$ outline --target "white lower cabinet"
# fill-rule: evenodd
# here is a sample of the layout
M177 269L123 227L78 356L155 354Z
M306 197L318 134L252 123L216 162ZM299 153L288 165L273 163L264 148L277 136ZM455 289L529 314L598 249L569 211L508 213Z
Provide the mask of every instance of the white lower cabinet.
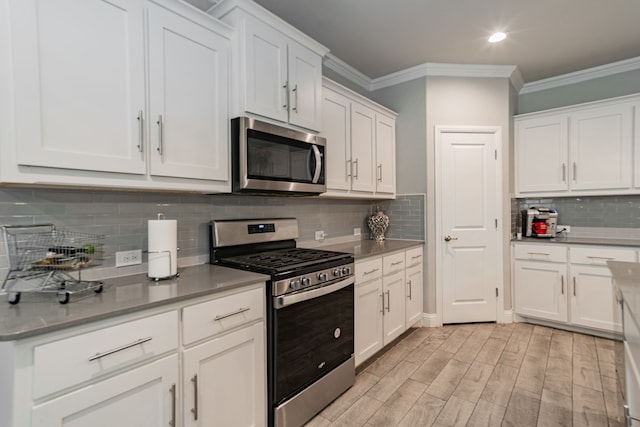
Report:
M137 427L176 426L176 407L178 376L178 355L172 355L116 376L90 385L33 407L31 426L36 427L60 426L71 427L80 426L106 427L117 425L121 427Z
M34 426L97 427L218 426L261 427L266 425L266 361L264 315L264 284L257 284L208 298L198 298L170 306L96 322L83 326L15 341L0 342L0 426ZM199 335L187 335L183 344L179 342L180 317L183 329L198 328ZM209 317L203 316L203 309L209 309Z
M265 426L265 392L266 364L264 349L264 323L260 322L211 340L184 351L183 368L184 414L184 426L221 426L252 427Z
M423 272L422 247L389 255L355 262L355 362L357 366L380 350L399 336L409 327L417 323L422 316ZM412 265L408 269L404 267L411 259Z
M588 329L610 333L621 333L621 313L613 292L612 276L605 262L611 260L635 262L637 258L636 250L632 249L596 246L576 245L521 244L516 242L513 246L513 281L515 297L515 313L521 316L535 318Z

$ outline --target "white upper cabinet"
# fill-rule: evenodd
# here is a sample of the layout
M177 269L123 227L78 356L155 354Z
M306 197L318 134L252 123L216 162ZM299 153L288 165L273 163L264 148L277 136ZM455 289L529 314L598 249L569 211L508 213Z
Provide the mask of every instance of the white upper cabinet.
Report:
M322 136L327 139L326 156L328 166L326 170L327 191L324 196L333 197L383 199L395 198L396 189L395 180L396 175L395 158L395 124L396 114L389 110L325 78L322 93Z
M229 71L232 29L183 3L173 0L0 0L3 18L0 22L0 70L2 91L14 96L0 98L1 123L0 142L0 182L11 183L216 192L229 190Z
M194 25L186 19L161 7L150 4L149 13L150 111L149 118L150 130L149 153L151 175L226 181L229 175L228 124L228 73L230 50L229 41L205 27Z
M634 128L640 124L637 113L634 126L634 102L638 100L636 95L537 113L526 114L515 118L515 160L516 194L523 197L535 196L620 194L639 193L632 188L634 169L633 155L634 149ZM640 162L636 160L635 175L640 175Z
M322 84L322 58L329 52L326 48L250 0L224 0L211 9L209 13L236 28L236 48L233 69L233 84L234 92L232 106L233 114L237 116L248 113L287 123L314 131L319 131L321 126Z
M10 0L15 119L16 161L21 165L143 174L147 171L143 151L143 130L140 117L145 109L144 72L144 2L127 0Z

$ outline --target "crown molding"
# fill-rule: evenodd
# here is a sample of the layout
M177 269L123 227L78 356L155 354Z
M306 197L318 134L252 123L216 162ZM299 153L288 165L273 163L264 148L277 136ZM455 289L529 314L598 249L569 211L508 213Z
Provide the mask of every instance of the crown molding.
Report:
M524 84L519 94L524 94L536 92L559 87L608 76L624 72L637 70L640 69L640 57L633 58L582 70L575 72L553 77Z
M371 79L367 76L329 52L324 58L323 65L345 78L370 92Z

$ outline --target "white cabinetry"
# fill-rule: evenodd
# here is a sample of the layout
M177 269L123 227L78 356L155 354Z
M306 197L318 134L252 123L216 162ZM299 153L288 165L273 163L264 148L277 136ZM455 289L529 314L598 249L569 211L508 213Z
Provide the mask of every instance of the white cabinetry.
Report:
M525 244L517 243L513 245L515 309L516 314L609 333L621 333L621 314L613 292L612 277L606 265L607 260L636 262L637 252L631 249L598 246L543 244Z
M423 313L423 251L422 247L412 249L407 250L405 255L406 265L405 279L407 287L405 292L406 298L406 323L407 329L421 320Z
M395 182L395 113L325 78L323 89L323 125L321 135L327 139L327 162L329 166L326 171L327 191L323 196L359 198L395 198L396 187Z
M2 119L0 178L1 182L129 188L155 188L200 191L225 191L229 190L228 151L228 73L232 31L224 25L180 2L169 0L118 0L109 2L102 0L1 0L9 16L0 23L0 31L9 36L12 43L0 43L0 73L8 77L2 84L12 96L2 100L1 108L11 113Z
M246 112L317 131L321 128L322 58L329 50L251 1L239 0L231 0L219 4L208 12L237 29L237 56L235 61L234 102L234 114L240 115Z
M401 252L355 262L355 364L360 364L399 336L409 327L417 323L422 316L423 274L422 246Z
M518 116L515 119L515 156L516 192L518 196L555 195L586 195L632 193L633 160L634 100L637 104L637 95Z
M0 342L0 379L0 393L3 397L0 407L0 426L149 426L249 426L258 427L266 425L266 363L264 317L264 284L256 284L242 289L172 305L168 308L159 308L17 341ZM179 314L182 310L182 346L179 342Z

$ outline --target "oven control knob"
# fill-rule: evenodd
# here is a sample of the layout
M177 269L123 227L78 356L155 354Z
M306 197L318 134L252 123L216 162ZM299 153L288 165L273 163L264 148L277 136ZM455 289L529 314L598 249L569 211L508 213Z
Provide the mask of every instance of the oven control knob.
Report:
M351 274L351 268L349 267L344 267L342 270L342 275L347 275Z
M289 287L293 290L298 290L300 287L300 280L296 279L297 280L292 280L289 285Z
M323 282L328 280L328 275L325 273L319 273L318 276L317 275L319 281Z
M333 276L338 277L342 276L342 270L340 269L334 269L333 272Z
M307 277L303 277L302 280L302 286L307 287L305 286L310 286L311 282L311 280Z

